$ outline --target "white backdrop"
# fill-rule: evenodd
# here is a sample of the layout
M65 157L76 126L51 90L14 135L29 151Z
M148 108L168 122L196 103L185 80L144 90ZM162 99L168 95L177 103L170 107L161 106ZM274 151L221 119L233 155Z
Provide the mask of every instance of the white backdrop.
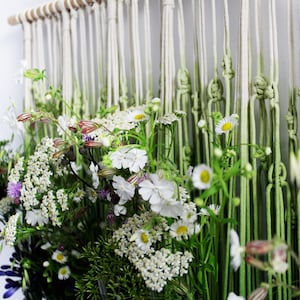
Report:
M7 18L12 15L27 8L33 7L44 2L40 0L15 0L5 1L1 0L0 21L0 67L1 65L0 74L0 114L1 118L0 128L0 140L11 138L12 131L6 122L1 119L6 113L7 109L10 106L11 100L15 101L17 105L17 111L19 114L22 110L23 90L23 85L16 83L16 75L20 67L20 63L23 57L23 52L22 39L23 39L21 26L10 26L7 21ZM10 249L4 248L0 256L0 266L6 263L11 252ZM4 278L0 277L0 300L4 292ZM21 292L19 291L8 299L15 300L23 299Z

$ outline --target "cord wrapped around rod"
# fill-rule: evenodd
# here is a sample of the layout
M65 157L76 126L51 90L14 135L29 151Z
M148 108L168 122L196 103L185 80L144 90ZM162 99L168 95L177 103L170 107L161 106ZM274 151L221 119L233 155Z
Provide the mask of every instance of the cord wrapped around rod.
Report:
M25 16L27 21L30 22L36 21L38 17L39 18L43 19L47 17L51 17L51 16L56 14L57 13L61 13L61 10L57 0L55 0L50 3L46 3L37 7L32 8L28 9L24 12L23 13ZM71 4L73 9L77 9L81 7L85 7L87 2L90 5L96 2L100 3L104 0L88 0L84 1L80 0L72 0L70 1L64 0L64 5L67 10L68 10L72 8L68 6ZM22 21L18 14L8 17L8 23L11 25L15 25L22 24Z

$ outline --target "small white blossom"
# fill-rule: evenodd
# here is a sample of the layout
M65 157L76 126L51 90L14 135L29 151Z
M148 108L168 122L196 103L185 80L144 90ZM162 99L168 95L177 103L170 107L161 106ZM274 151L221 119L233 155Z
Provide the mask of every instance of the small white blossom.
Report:
M245 298L241 296L236 295L234 292L230 292L227 298L227 300L245 300Z
M49 220L47 216L46 218L42 213L42 210L40 209L34 209L26 211L26 215L25 220L26 218L26 223L32 226L36 226L37 225L42 226L46 224L48 224Z
M128 182L121 176L114 175L113 177L113 181L112 185L115 190L116 193L120 198L119 204L121 205L125 204L128 200L131 200L134 195L135 191L135 187L130 183Z
M213 214L218 215L220 211L220 207L221 209L220 205L212 204L211 203L208 207L212 212ZM205 216L210 216L210 215L207 209L205 208L201 208L199 214Z
M162 179L156 174L150 174L149 179L143 180L139 185L139 194L142 196L143 200L148 201L152 204L156 204L161 202L161 200L173 198L175 189L173 182Z
M235 272L236 271L237 271L241 263L242 258L241 257L241 252L245 251L244 250L244 248L240 246L240 242L239 237L236 231L232 229L230 231L230 243L231 245L230 250L230 254L232 258L231 265Z
M127 208L125 206L116 204L115 206L114 204L114 212L115 216L126 215L127 211Z
M60 268L58 272L58 279L63 280L65 280L69 278L71 273L69 266L64 266Z
M62 251L58 250L54 251L51 257L54 260L60 263L61 264L65 263L66 262L68 258L67 257Z
M200 164L202 165L199 165L194 168L192 178L194 187L195 187L201 190L206 189L210 187L213 175L213 173L212 169L208 166L204 164Z
M20 214L18 213L16 213L9 218L1 234L3 236L5 244L9 246L13 246L16 240L17 227L17 223L20 216Z
M131 239L131 241L135 241L136 244L140 249L145 250L149 249L152 243L152 240L149 231L141 229L141 230L136 231L133 235Z
M237 120L236 115L233 115L226 117L219 121L220 122L216 125L215 130L216 134L220 135L224 133L226 133L232 130L237 124Z

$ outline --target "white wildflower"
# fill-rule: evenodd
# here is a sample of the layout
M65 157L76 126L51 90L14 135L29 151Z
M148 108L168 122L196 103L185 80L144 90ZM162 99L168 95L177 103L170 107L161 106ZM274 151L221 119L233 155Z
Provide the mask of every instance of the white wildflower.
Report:
M201 190L204 189L206 189L210 187L213 175L213 173L212 169L208 166L204 164L200 164L202 165L199 165L194 168L192 178L194 187L195 187Z
M219 121L215 128L215 130L216 134L220 135L224 133L226 133L232 130L237 124L237 120L236 115L232 115L227 117L226 117Z
M135 187L130 183L128 182L121 176L114 175L113 177L113 181L112 185L115 190L116 193L120 198L119 204L121 205L125 204L128 200L131 200L134 195L135 191Z
M230 250L230 254L232 258L231 263L232 269L233 267L234 271L237 271L241 263L242 257L241 259L241 254L244 250L244 248L240 246L240 242L239 237L236 231L232 229L230 231L230 243L231 245Z
M52 260L59 262L61 264L65 263L66 261L67 263L68 258L63 252L59 250L55 250L52 255L52 257L51 255Z
M26 211L26 217L25 215L26 223L32 226L36 226L37 225L42 226L46 224L48 224L49 220L47 216L46 218L43 214L41 209L34 209Z
M71 273L69 266L65 266L61 267L58 271L58 279L61 280L65 280L69 278Z

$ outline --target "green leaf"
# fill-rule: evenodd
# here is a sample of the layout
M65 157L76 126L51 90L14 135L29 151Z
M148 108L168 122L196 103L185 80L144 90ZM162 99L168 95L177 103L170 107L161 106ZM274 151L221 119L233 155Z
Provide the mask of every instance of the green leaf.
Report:
M27 69L23 74L25 78L28 78L34 80L32 81L37 81L41 80L45 78L45 70L40 70L36 68L32 69Z

